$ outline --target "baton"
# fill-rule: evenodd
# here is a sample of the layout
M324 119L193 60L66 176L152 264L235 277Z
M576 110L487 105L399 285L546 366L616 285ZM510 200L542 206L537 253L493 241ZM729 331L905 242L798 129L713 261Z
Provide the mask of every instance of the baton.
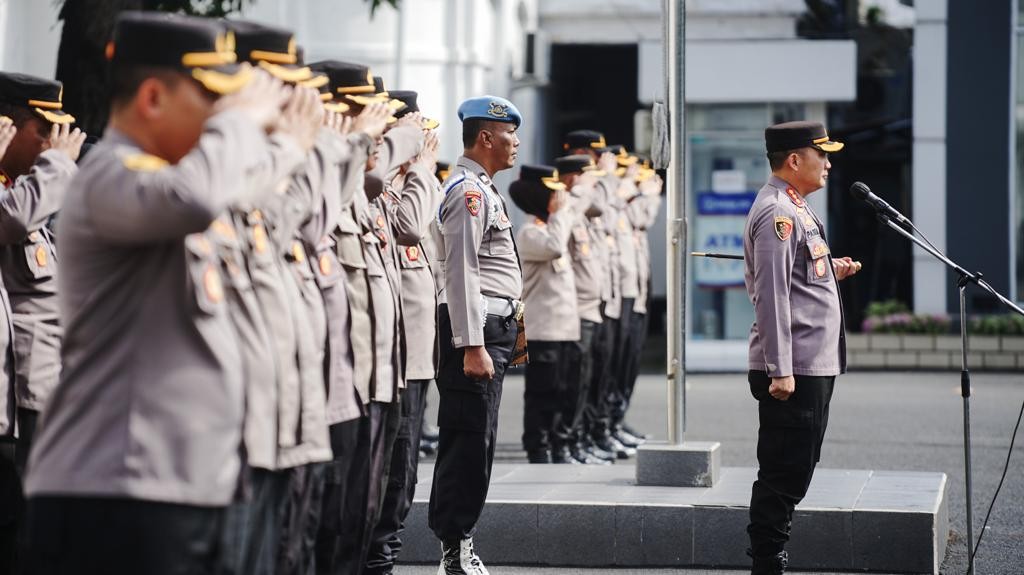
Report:
M717 253L695 252L691 252L692 257L693 256L711 258L725 259L738 260L742 260L745 258L741 255L738 255Z

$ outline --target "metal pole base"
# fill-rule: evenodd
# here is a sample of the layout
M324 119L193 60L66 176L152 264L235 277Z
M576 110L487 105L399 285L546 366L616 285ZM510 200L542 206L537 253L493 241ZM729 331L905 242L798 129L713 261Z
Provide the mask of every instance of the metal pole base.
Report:
M638 485L685 487L712 487L719 478L721 465L720 442L684 442L680 445L662 444L647 444L638 448L637 458L636 477Z

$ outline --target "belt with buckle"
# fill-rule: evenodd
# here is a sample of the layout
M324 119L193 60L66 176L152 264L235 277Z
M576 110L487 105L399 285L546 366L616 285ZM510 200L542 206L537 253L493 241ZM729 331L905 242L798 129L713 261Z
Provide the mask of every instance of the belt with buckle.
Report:
M522 301L509 298L503 298L483 295L482 298L486 305L486 313L489 315L494 315L506 318L513 318L517 319L522 312L523 306Z

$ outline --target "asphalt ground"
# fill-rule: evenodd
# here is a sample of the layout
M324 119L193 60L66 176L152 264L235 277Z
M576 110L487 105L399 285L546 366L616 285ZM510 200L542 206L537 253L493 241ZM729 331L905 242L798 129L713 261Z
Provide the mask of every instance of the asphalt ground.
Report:
M963 426L963 408L957 372L922 373L872 372L846 374L837 380L820 467L855 469L937 471L948 474L951 537L941 574L966 573ZM714 440L722 443L722 465L756 467L757 411L743 374L731 374L697 374L688 376L686 440ZM1024 398L1024 373L989 374L974 374L971 399L975 534L976 539L1003 468L1013 429ZM1007 476L976 558L976 574L1024 575L1024 429L1018 436ZM632 425L664 441L666 437L668 391L664 376L642 375L626 420ZM523 379L520 371L506 378L499 422L498 460L510 462L526 460L521 448ZM533 567L501 567L491 570L495 575L537 573L626 575L635 573L692 574L739 573L735 571L623 569L552 569ZM436 572L437 566L402 566L395 573L410 575ZM431 396L428 419L436 423L436 395Z

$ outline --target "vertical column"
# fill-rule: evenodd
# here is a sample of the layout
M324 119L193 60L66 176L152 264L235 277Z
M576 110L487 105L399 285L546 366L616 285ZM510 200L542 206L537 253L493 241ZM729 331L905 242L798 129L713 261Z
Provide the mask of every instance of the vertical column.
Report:
M912 191L913 218L916 224L934 243L939 250L946 251L946 192L947 44L947 0L921 0L916 4L917 16L914 34L913 112L914 124ZM913 250L914 310L918 313L945 313L947 306L947 291L935 287L947 285L944 265L916 246Z

